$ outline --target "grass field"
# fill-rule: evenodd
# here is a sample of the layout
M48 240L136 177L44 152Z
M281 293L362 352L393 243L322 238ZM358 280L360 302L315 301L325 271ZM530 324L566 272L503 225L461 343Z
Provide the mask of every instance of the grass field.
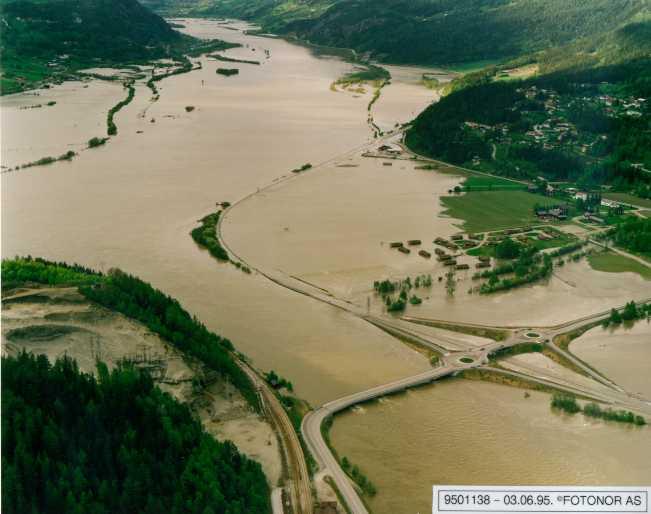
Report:
M651 268L647 267L640 263L634 260L618 254L609 252L590 255L588 259L591 267L598 271L609 272L613 273L632 272L637 273L647 280L651 280Z
M461 196L452 196L440 198L442 203L446 209L443 214L463 221L462 228L467 232L482 232L530 225L537 221L533 209L536 203L544 205L550 201L547 197L520 191L482 191L478 192L471 192Z
M647 208L651 208L651 200L647 199L640 198L626 193L603 193L603 198L614 200L619 202L626 203L643 207Z
M461 186L469 190L476 189L510 189L521 190L526 189L526 185L497 177L478 175L468 175Z

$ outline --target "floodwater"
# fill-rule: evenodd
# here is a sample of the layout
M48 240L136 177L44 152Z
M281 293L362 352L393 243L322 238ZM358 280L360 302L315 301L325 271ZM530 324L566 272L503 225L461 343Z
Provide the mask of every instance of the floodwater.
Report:
M574 354L605 374L609 378L621 386L628 392L651 400L651 324L645 320L641 320L631 327L622 326L617 328L608 328L596 327L585 333L570 344L570 349Z
M631 427L552 412L549 406L549 395L534 392L526 399L522 390L494 384L457 380L448 380L432 386L414 390L338 415L331 430L331 440L340 456L345 456L362 470L377 488L378 494L369 502L374 514L413 514L431 512L431 488L433 484L486 485L648 485L651 469L650 428Z
M215 202L235 202L260 189L264 191L237 205L224 220L223 234L234 251L257 267L298 277L378 312L382 308L372 293L373 280L442 272L442 267L413 253L407 257L388 248L388 241L421 238L432 251L432 239L456 233L455 220L441 217L440 196L460 180L456 176L415 169L411 161L362 158L362 147L374 141L366 118L369 93L333 92L329 86L351 68L339 59L316 57L305 48L280 40L248 36L209 20L183 20L188 33L243 43L243 47L224 52L230 57L261 61L260 65L228 63L241 71L229 79L214 72L223 63L203 57L196 59L204 68L158 82L161 98L152 104L150 91L139 82L134 101L115 117L120 133L101 148L83 151L73 161L2 174L2 244L4 256L31 254L107 270L114 266L133 273L173 296L213 330L229 338L263 370L272 369L291 380L298 395L314 405L427 369L427 359L382 331L345 312L280 287L255 273L249 276L227 264L218 264L188 236L200 217L215 210ZM369 417L346 414L334 426L335 444L363 467L382 492L373 503L379 512L413 512L403 493L411 492L421 513L430 483L515 481L521 476L535 478L530 456L538 455L543 464L539 481L636 481L613 462L623 454L627 466L649 473L647 455L628 446L649 432L636 432L628 440L619 427L585 425L549 415L545 397L519 402L520 392L482 384L450 383L392 398L378 407L366 407ZM586 264L566 265L550 283L488 298L465 294L471 280L465 276L454 299L447 298L440 283L419 293L426 301L408 314L471 321L522 323L561 321L600 310L642 294L644 281L590 271ZM33 100L25 94L2 98L3 163L9 166L83 146L84 141L103 133L107 108L125 95L120 86L92 82L90 88L66 83L41 94L56 95L57 104L37 115L17 107ZM420 70L392 69L394 78L373 108L374 121L386 130L408 119L436 98L435 93L417 84ZM393 496L405 506L385 511L380 500ZM315 168L297 177L290 171L308 162ZM586 451L587 441L600 450L598 458ZM350 422L371 419L365 427ZM90 94L85 110L78 103ZM73 119L78 125L61 129Z
M262 268L279 270L309 282L363 306L369 301L373 312L382 313L385 307L380 298L373 293L373 281L387 279L397 280L429 273L435 278L433 287L415 291L425 301L419 306L408 306L406 314L412 316L489 324L549 326L607 310L613 306L623 305L632 299L644 299L649 297L648 281L632 273L616 275L593 271L586 261L571 262L557 269L549 281L489 296L467 293L478 284L472 280L477 259L463 255L457 262L469 264L471 269L457 273L457 288L454 297L449 298L443 281L438 281L447 271L443 264L420 256L417 252L422 248L433 254L435 237L447 237L459 231L456 220L442 216L440 198L460 181L457 175L416 169L418 164L408 160L365 157L359 152L334 160L304 174L300 179L275 185L239 204L224 220L223 234L238 255ZM388 246L391 241L405 241L420 239L423 245L414 247L408 256Z
M257 276L247 276L230 265L218 264L188 237L197 220L215 209L215 202L234 201L307 162L317 163L365 144L372 136L366 121L366 100L330 91L330 84L349 70L351 66L335 58L316 58L306 49L281 40L247 36L209 21L186 21L186 28L191 34L242 42L245 46L225 52L230 57L262 61L261 65L228 63L240 69L239 76L227 78L214 73L220 62L206 58L199 59L204 69L159 81L160 101L151 103L149 90L139 84L134 102L117 114L118 135L101 148L85 151L72 161L2 174L2 255L31 254L53 259L79 262L97 268L119 267L143 278L173 296L215 331L228 337L263 370L273 369L292 380L298 394L315 404L427 369L428 361L383 332L350 315L281 288ZM48 137L32 137L35 122L30 111L16 109L25 95L2 98L2 118L11 126L9 138L3 137L3 155L9 155L14 141L30 147L34 156L63 153L71 143L77 144L97 135L115 95L97 106L103 109L94 114L80 109L77 85L64 85L46 91L58 98L59 117L38 117L39 131ZM85 116L92 119L85 134L61 130L59 120L73 120ZM261 234L257 234L261 254L265 252ZM111 86L103 81L97 87L101 92ZM412 104L423 105L420 94ZM117 86L117 100L125 95ZM31 117L23 123L17 120L23 115ZM196 109L188 114L184 108L191 105Z
M88 82L74 81L51 88L2 98L1 128L2 167L10 168L29 163L48 156L57 157L71 150L78 152L86 146L89 139L93 137L103 137L106 133L106 112L126 95L121 84L113 82L93 81ZM46 105L54 101L55 105Z

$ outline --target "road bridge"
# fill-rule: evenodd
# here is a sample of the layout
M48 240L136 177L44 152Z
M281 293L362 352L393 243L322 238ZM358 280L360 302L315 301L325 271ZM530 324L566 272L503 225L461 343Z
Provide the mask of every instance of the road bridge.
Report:
M375 387L334 400L307 414L302 421L301 431L321 470L331 476L350 511L354 514L367 514L367 510L353 485L331 452L322 435L322 423L330 416L354 405L435 381L468 369L482 369L533 382L647 415L651 414L651 404L631 396L618 386L592 369L575 356L552 343L555 337L599 323L610 315L610 310L566 322L552 327L522 326L496 326L412 317L396 318L368 314L366 308L335 296L325 289L278 270L263 270L255 267L240 257L222 236L222 224L232 209L259 193L289 181L298 179L302 174L294 174L277 180L237 201L225 209L219 219L215 235L234 261L238 261L276 284L315 300L345 311L399 338L431 349L442 355L439 366L425 372ZM596 381L611 388L612 392L569 385L526 373L488 366L491 354L502 349L533 341L542 342L571 362ZM300 443L282 407L273 393L254 373L256 382L267 405L271 406L293 455L289 463L292 480L292 503L297 512L312 513L310 481ZM479 348L462 340L454 341L451 337L426 334L409 324L434 326L458 332L478 330L506 332L504 340L490 342ZM310 173L343 157L350 156L364 148L394 137L402 131L397 131L324 162L310 169ZM639 303L645 303L651 300L646 298ZM530 335L534 330L537 336Z

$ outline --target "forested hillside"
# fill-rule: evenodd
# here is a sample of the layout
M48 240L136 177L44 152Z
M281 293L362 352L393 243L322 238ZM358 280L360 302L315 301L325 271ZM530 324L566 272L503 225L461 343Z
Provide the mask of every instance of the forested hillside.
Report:
M444 64L503 59L570 43L585 37L608 32L628 22L640 21L649 16L649 4L644 0L530 0L514 2L510 0L142 0L145 4L166 14L218 15L249 19L261 24L265 30L294 35L317 44L350 48L369 54L374 58L390 62L430 64Z
M217 372L236 387L254 408L259 407L256 391L248 377L237 364L233 355L234 350L232 342L207 330L205 326L183 309L179 302L137 278L117 270L111 270L107 276L77 265L51 262L40 258L25 257L2 261L2 289L14 288L32 284L77 286L80 292L90 300L142 323L185 354L198 359L209 369Z
M167 55L171 46L179 44L183 36L171 28L165 21L135 0L0 0L2 29L0 33L0 44L2 55L2 89L4 93L20 90L32 83L51 76L64 76L72 70L101 63L127 63Z
M424 111L414 122L407 135L407 144L419 153L480 170L519 178L534 179L541 176L553 181L571 181L587 188L608 183L617 190L632 192L643 198L651 197L651 123L651 59L638 59L608 66L576 67L523 80L501 79L502 72L496 68L467 78L450 94Z
M2 357L2 511L7 514L44 513L88 514L157 514L166 513L227 514L270 513L269 489L260 465L239 454L232 442L221 443L209 436L187 408L156 387L148 375L133 368L123 367L110 372L103 364L98 364L98 379L79 371L74 361L63 359L51 365L45 357L23 353L15 357Z

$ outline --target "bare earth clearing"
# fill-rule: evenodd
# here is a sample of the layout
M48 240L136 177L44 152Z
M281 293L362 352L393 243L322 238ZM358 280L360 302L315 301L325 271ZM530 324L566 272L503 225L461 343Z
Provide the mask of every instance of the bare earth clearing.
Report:
M97 358L113 368L120 360L127 359L149 370L159 387L181 401L187 403L199 416L207 431L219 439L230 439L246 454L261 463L270 483L273 487L280 477L281 467L277 439L270 425L253 412L236 389L205 370L201 364L182 355L159 337L140 324L100 306L89 302L73 288L37 288L8 292L3 298L2 323L2 352L13 355L24 349L35 354L45 354L51 362L65 355L76 360L81 371L94 373ZM203 383L201 387L194 386L198 382Z

